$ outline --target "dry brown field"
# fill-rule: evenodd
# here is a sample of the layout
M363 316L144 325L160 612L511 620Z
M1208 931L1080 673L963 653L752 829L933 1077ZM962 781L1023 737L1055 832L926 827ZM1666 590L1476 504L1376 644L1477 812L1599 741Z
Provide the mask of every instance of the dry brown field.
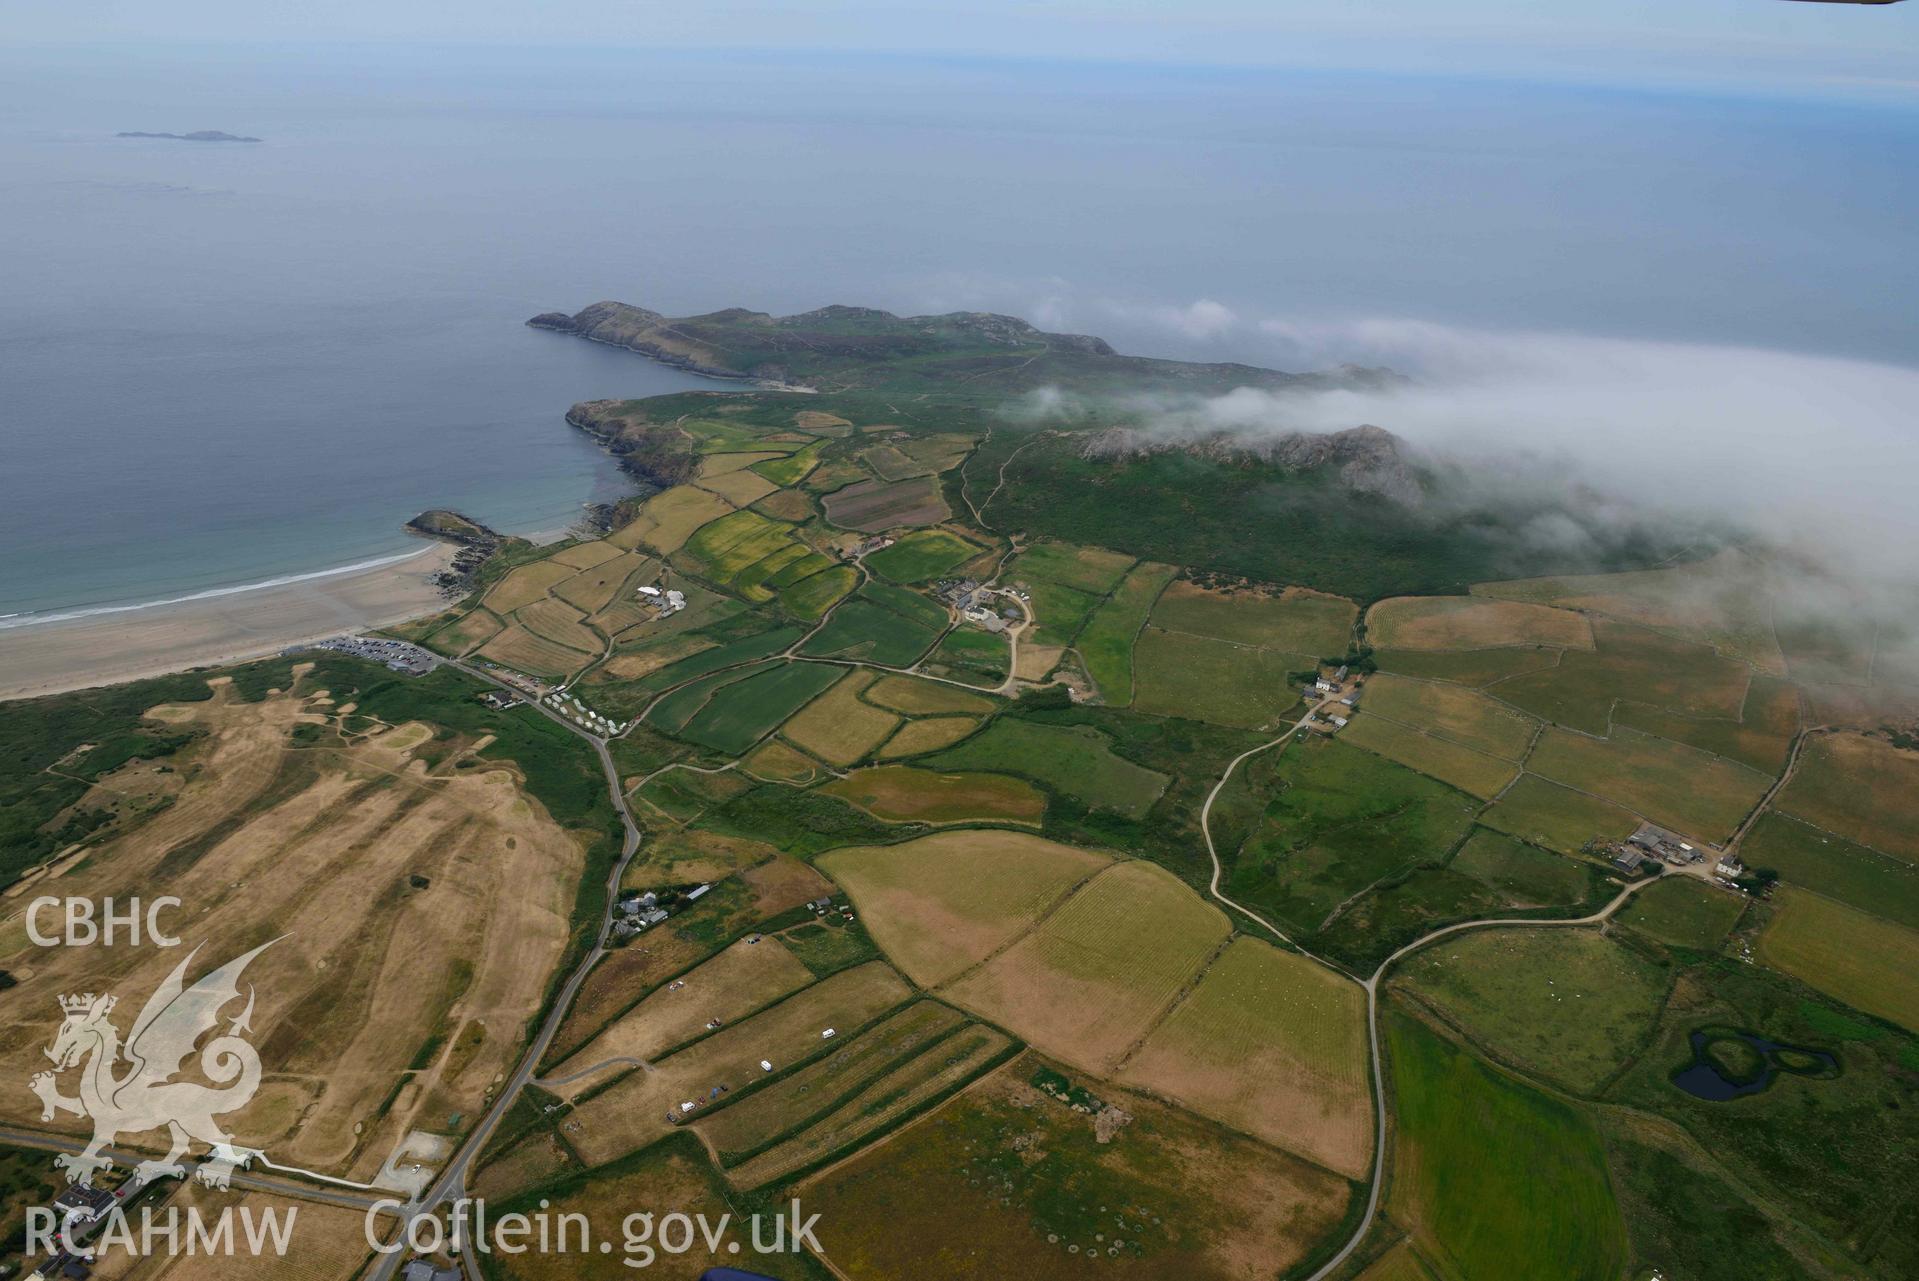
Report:
M563 601L549 597L522 607L515 615L515 619L535 635L564 646L590 654L599 654L605 643L601 635L586 625L581 611Z
M1367 617L1369 640L1378 647L1417 650L1457 650L1529 645L1590 649L1595 647L1591 627L1585 617L1573 611L1524 602L1468 596L1447 597L1401 597L1384 600L1373 606Z
M741 469L719 474L703 475L698 483L701 487L719 495L736 506L745 507L775 492L780 487L752 471ZM781 455L769 455L765 457L777 457ZM756 457L749 461L761 461Z
M1106 855L1015 832L971 830L936 834L891 846L844 848L820 857L819 867L845 887L873 939L917 983L930 987L949 979L1012 942L1075 887L1112 862Z
M936 824L978 821L1036 824L1045 816L1046 797L1025 780L1002 774L966 772L942 772L897 764L865 768L821 786L820 791L841 798L883 820L894 822L922 822Z
M900 717L862 700L860 694L875 682L876 674L869 670L853 670L789 719L780 729L781 735L797 746L832 765L847 766L868 756L900 725Z
M478 650L478 656L517 670L540 676L563 679L592 660L592 654L568 647L536 635L525 627L515 623Z
M944 997L1010 1030L1044 1052L1098 1073L1108 1073L1161 1017L1232 932L1227 917L1166 870L1142 860L1115 864L1088 882L1019 941L971 971L942 986Z
M919 719L907 722L877 752L878 759L892 759L930 752L959 742L977 730L982 721L972 717L960 716L945 716Z
M952 517L935 477L922 477L891 483L870 480L860 481L828 494L824 500L827 519L839 527L866 532L877 532L900 526L924 526L938 524Z
M1374 1127L1367 1064L1365 994L1360 985L1298 954L1281 951L1261 940L1236 938L1184 999L1123 1066L1118 1079L1180 1103L1233 1128L1279 1146L1353 1179L1364 1179L1370 1167Z
M825 1029L847 1036L910 998L910 987L884 962L871 962L828 977L747 1019L717 1031L646 1070L635 1070L579 1105L573 1115L581 1127L567 1136L589 1163L601 1165L670 1132L682 1119L696 1122L713 1089L723 1085L733 1089L768 1076L758 1064L772 1062L775 1074L787 1071L828 1046ZM680 1108L683 1101L697 1104L689 1113Z
M559 584L553 590L553 594L589 615L596 614L614 602L628 578L657 564L651 557L639 552L627 552L584 570Z
M758 942L738 941L683 975L672 985L658 988L583 1047L545 1075L556 1080L583 1073L602 1063L621 1058L650 1060L701 1035L711 1019L730 1024L811 983L813 974L775 938L761 937ZM551 1085L552 1092L570 1100L602 1078L587 1076L574 1083Z
M548 558L553 563L571 566L577 570L587 569L617 557L624 549L605 540L598 540L576 544L558 551Z
M481 603L503 617L523 606L545 598L551 588L578 572L576 568L548 559L521 565L510 571L489 590Z
M909 715L971 714L984 715L996 707L995 700L942 683L889 673L867 689L864 696L870 702Z
M174 931L198 952L188 979L273 939L244 976L258 994L252 1036L270 1080L250 1106L225 1121L237 1141L269 1150L279 1161L363 1179L376 1170L402 1132L416 1127L445 1130L454 1111L470 1115L512 1063L566 946L584 846L524 793L508 767L432 768L412 754L425 740L424 727L399 726L343 747L293 748L293 728L340 712L295 690L245 704L220 680L213 700L155 709L161 719L207 731L173 762L185 781L173 805L104 844L62 878L62 893L98 899L176 895L184 903ZM130 1016L187 952L153 947L32 948L17 918L0 927L0 964L19 980L2 1007L4 1059L24 1080L47 1065L40 1053L58 1022L57 996L88 991L116 993ZM0 1119L37 1126L40 1104L26 1091L0 1107ZM440 1051L423 1071L410 1071L414 1057L437 1030L461 1052Z

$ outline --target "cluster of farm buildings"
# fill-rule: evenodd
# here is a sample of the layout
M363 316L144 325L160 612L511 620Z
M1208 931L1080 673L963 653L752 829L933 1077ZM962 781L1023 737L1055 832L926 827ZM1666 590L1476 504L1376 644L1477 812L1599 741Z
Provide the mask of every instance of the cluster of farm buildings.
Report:
M1006 630L1009 625L1016 624L1024 617L1020 607L1012 604L1005 605L996 613L991 606L992 597L1001 593L1022 600L1027 599L1023 592L990 588L973 579L941 579L934 584L934 595L957 612L964 621L995 633Z
M1716 847L1690 841L1679 834L1646 822L1622 843L1612 848L1611 866L1626 876L1660 870L1647 864L1663 865L1681 869L1703 869L1710 862L1714 879L1731 888L1746 869L1737 855L1724 852Z
M1317 725L1323 722L1334 731L1345 727L1349 722L1351 712L1357 707L1361 691L1356 680L1350 691L1346 688L1350 669L1342 665L1330 676L1318 676L1312 684L1301 686L1301 697L1311 704L1339 695L1339 705L1344 710L1310 714L1307 723Z

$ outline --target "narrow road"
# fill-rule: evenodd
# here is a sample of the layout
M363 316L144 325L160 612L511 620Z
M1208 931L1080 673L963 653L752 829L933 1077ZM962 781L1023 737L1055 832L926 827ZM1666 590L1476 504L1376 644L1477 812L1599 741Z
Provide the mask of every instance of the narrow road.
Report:
M292 1179L235 1170L230 1177L231 1186L317 1203L357 1210L368 1210L377 1202L378 1197L340 1191ZM86 1146L83 1140L0 1126L0 1142L13 1146L53 1152L77 1153ZM102 1148L102 1153L119 1164L132 1166L152 1155L110 1146Z
M593 746L606 776L609 794L624 827L622 855L609 873L605 905L593 945L558 993L549 1013L511 1077L503 1085L494 1102L423 1195L406 1208L406 1222L431 1212L444 1202L466 1196L466 1174L515 1100L534 1075L537 1065L549 1048L590 971L606 954L605 941L616 911L619 885L641 842L641 834L620 787L618 774L605 741L539 702L527 704L549 719L587 740ZM406 1262L403 1250L383 1255L367 1275L369 1281L389 1281ZM509 690L514 687L456 659L450 664L472 676Z
M1497 918L1456 923L1424 935L1387 956L1369 977L1355 979L1366 991L1370 1074L1372 1079L1375 1120L1374 1157L1365 1214L1341 1249L1306 1280L1322 1281L1346 1261L1363 1240L1376 1219L1383 1185L1386 1131L1386 1107L1379 1025L1379 989L1388 971L1399 961L1440 939L1470 930L1505 927L1576 927L1598 924L1610 918L1632 895L1664 878L1655 877L1630 883L1601 909L1581 918ZM1337 972L1351 974L1346 968L1308 951L1270 921L1224 895L1220 889L1223 868L1209 827L1212 805L1241 764L1252 757L1283 746L1334 698L1323 699L1278 737L1246 751L1229 763L1201 808L1200 825L1212 866L1210 893L1216 900L1262 925L1290 947Z

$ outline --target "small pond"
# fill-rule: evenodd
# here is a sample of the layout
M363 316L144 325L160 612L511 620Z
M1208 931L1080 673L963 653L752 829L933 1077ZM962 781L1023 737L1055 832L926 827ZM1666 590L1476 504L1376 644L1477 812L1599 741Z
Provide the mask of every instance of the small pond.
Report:
M1695 1029L1689 1037L1694 1059L1671 1075L1671 1082L1683 1091L1708 1101L1725 1101L1765 1091L1780 1072L1816 1078L1836 1077L1840 1071L1837 1057L1825 1051L1777 1043L1745 1031L1721 1027Z

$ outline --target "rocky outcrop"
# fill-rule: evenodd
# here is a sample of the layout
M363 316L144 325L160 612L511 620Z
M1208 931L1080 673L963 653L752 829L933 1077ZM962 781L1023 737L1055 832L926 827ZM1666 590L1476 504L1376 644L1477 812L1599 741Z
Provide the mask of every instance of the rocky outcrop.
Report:
M1389 431L1371 424L1330 433L1289 432L1268 434L1218 431L1197 435L1135 427L1111 427L1088 436L1080 451L1086 459L1119 461L1178 451L1227 465L1264 464L1302 472L1336 465L1341 483L1354 492L1378 495L1407 507L1419 507L1424 497L1417 470L1406 457L1403 442Z
M566 414L566 422L591 436L614 457L625 472L648 485L666 488L692 480L697 471L698 460L684 436L669 424L656 423L646 416L642 401L604 400L574 404Z
M448 509L430 509L407 521L405 527L410 533L454 544L457 550L449 566L434 576L434 581L444 595L450 598L463 596L472 589L477 571L508 539L478 521Z
M675 328L674 322L654 311L612 301L597 302L568 318L561 313L543 313L526 322L534 327L573 333L590 340L625 348L663 363L710 377L741 380L759 376L746 370L731 367L718 349L696 336ZM734 313L718 313L730 317Z

